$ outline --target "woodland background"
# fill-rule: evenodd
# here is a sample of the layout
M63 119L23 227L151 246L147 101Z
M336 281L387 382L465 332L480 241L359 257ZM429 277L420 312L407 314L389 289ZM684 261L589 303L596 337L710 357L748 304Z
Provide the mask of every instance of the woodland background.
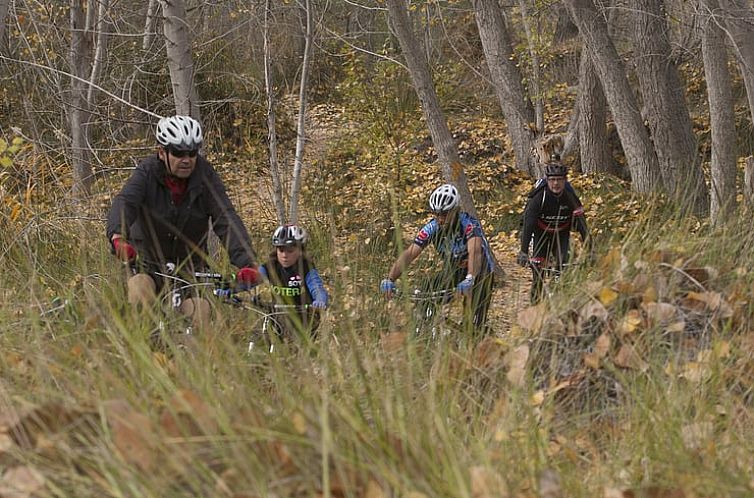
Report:
M447 2L72 0L68 2L0 0L0 262L0 496L320 496L397 497L587 496L624 497L749 496L754 492L752 414L754 370L751 305L754 76L754 7L749 0L542 0ZM318 343L272 356L250 357L231 338L245 334L247 318L217 305L219 325L190 355L167 356L151 352L145 339L160 318L159 310L139 315L125 305L125 273L110 255L103 225L109 201L138 161L154 150L153 129L159 115L191 114L204 124L205 153L221 173L261 255L268 250L268 236L279 221L299 220L313 234L310 248L334 298ZM442 180L459 184L466 209L477 212L504 274L495 290L490 338L428 344L410 337L411 311L407 303L384 304L375 291L391 260L425 220L427 194ZM559 133L598 248L598 262L574 270L545 304L527 307L528 274L512 265L525 195L541 171L541 143ZM431 257L402 280L409 285L436 264ZM217 268L230 271L220 253Z

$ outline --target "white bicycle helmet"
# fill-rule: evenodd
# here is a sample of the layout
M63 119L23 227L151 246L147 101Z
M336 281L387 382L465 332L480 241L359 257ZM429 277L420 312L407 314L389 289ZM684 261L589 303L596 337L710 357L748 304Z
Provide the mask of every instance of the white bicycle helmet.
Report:
M182 151L187 150L196 150L201 147L203 140L202 132L200 124L194 119L188 116L178 116L165 117L161 118L157 125L156 136L157 140L162 146L171 148Z
M430 210L434 213L444 213L449 211L458 206L460 202L460 196L455 186L451 184L443 184L432 192L429 198L429 204Z
M292 246L297 245L304 245L307 240L307 234L303 227L295 225L282 225L275 230L272 237L272 245L276 247Z

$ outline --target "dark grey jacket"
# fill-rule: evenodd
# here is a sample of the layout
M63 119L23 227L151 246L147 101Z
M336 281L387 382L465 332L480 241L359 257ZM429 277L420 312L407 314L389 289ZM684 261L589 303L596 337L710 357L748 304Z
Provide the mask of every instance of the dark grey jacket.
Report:
M151 264L162 264L166 262L183 263L189 257L194 266L203 267L206 253L210 219L214 231L225 244L231 263L238 267L253 266L256 259L252 249L249 234L235 210L227 194L223 183L213 168L202 156L198 156L196 167L188 181L187 192L180 206L173 205L170 190L165 184L166 167L156 154L141 161L118 195L114 199L108 216L107 233L108 241L116 233L121 235L134 245L142 258Z

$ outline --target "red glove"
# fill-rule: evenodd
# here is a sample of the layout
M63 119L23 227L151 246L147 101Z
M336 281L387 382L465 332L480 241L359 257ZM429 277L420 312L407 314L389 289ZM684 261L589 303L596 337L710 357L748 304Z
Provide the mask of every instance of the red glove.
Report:
M126 262L130 262L135 260L137 253L134 247L127 242L122 238L118 237L118 238L113 239L112 243L115 251L116 256L121 260Z
M236 279L239 286L244 289L250 289L259 284L261 280L259 272L256 268L248 267L244 267L239 269L236 275Z

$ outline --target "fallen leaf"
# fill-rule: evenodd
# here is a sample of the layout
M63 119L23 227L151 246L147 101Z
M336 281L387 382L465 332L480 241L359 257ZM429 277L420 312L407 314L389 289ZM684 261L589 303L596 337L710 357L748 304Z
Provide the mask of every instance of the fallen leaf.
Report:
M609 314L606 308L601 302L597 301L590 301L583 306L579 311L579 319L581 322L585 322L594 317L602 321L607 321Z
M534 306L528 307L520 311L517 316L517 323L524 329L528 331L538 331L542 328L546 314L545 311L545 303L541 303Z
M680 333L684 331L686 326L686 322L684 320L680 320L670 324L665 329L666 332L676 333Z
M39 491L45 486L45 478L39 471L29 466L16 466L8 469L4 472L0 484L0 495L4 498L26 498Z
M307 429L307 425L305 417L299 412L295 412L291 418L291 421L296 432L301 435L305 434Z
M383 334L380 341L383 349L386 353L394 353L399 351L403 349L407 341L408 335L406 332L393 332L391 333Z
M617 332L621 335L625 335L630 334L636 331L639 326L642 322L642 318L640 310L632 309L627 312L624 316L619 323L617 327Z
M153 469L156 463L156 437L151 422L148 417L134 410L126 400L110 400L102 404L108 421L110 423L113 443L118 452L125 461L135 465L145 472Z
M363 494L362 493L362 498L388 498L388 496L385 492L382 487L378 482L373 479L370 479L367 484L366 488Z
M611 304L615 302L619 295L617 292L610 287L603 287L598 293L597 297L600 302L606 307L610 306Z
M614 359L614 363L618 366L622 368L632 369L642 371L644 371L649 367L640 357L631 344L623 344Z
M471 493L473 498L502 498L508 496L508 491L505 482L500 475L490 468L481 466L474 466L469 469L471 482Z
M677 313L677 309L675 305L669 303L655 302L644 302L641 306L645 313L650 323L656 325L668 323L673 319L674 319Z
M610 346L610 337L607 333L603 333L596 339L593 352L597 355L598 358L604 358L607 354L609 350Z
M506 376L509 382L516 387L523 387L525 383L526 366L530 353L528 345L524 344L515 348L506 355L504 361L508 365L509 369Z

